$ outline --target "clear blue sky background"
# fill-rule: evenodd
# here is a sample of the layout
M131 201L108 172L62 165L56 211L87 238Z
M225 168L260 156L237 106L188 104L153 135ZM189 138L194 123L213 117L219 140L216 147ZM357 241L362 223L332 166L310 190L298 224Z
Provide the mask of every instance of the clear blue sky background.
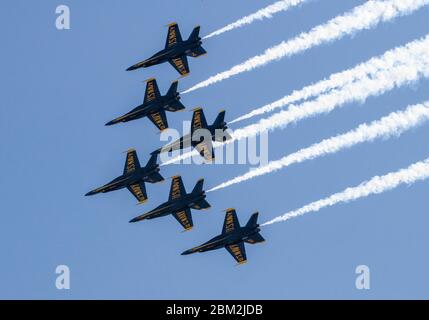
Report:
M107 128L104 123L136 106L143 100L144 79L155 76L163 93L178 74L167 64L128 73L124 69L162 48L165 42L167 22L177 21L185 38L198 23L206 34L266 5L272 1L112 1L29 1L0 1L1 42L0 77L1 206L0 241L0 298L44 298L65 299L88 298L194 299L379 298L429 298L428 223L427 198L429 183L424 182L347 204L343 204L263 229L262 233L268 242L258 246L247 246L248 264L238 267L226 250L181 257L180 252L219 234L226 207L235 207L243 224L256 209L263 221L359 183L375 175L399 169L429 156L427 125L411 131L398 138L363 145L252 180L208 195L212 210L194 213L195 229L184 234L172 216L131 225L129 219L150 209L167 199L170 183L148 185L149 203L136 207L135 200L126 190L90 197L83 196L87 191L108 181L122 172L125 150L134 146L144 164L149 153L162 145L154 126L146 119ZM429 33L428 8L414 14L320 47L183 96L182 100L188 109L202 105L210 123L221 108L226 108L228 120L311 83ZM209 54L201 59L190 59L191 75L180 81L180 88L184 89L261 52L266 48L296 35L364 2L355 0L316 0L299 8L278 14L274 17L208 40L203 44ZM360 124L429 98L429 81L423 81L359 103L350 104L329 114L313 118L270 134L270 159L274 160L324 138L349 130ZM247 165L200 166L174 165L161 168L165 177L181 173L187 189L191 189L198 178L205 177L208 188L246 171ZM65 3L71 8L71 31L58 31L55 27L55 7ZM362 263L371 268L371 291L360 291L355 288L355 267ZM55 288L55 267L62 263L71 268L71 290L60 291ZM183 120L190 120L191 112L168 114L171 127L181 128Z

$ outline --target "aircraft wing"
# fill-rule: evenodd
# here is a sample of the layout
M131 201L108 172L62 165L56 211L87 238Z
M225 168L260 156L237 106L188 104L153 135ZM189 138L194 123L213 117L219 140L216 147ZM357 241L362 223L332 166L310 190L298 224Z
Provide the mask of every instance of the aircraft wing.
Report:
M181 176L176 176L172 178L172 181L170 190L169 201L183 197L186 193Z
M148 197L147 196L146 190L144 182L139 182L141 183L132 184L127 187L127 188L134 196L138 201L139 203L143 203L147 201Z
M213 146L211 140L209 141L204 141L195 146L195 147L201 156L205 158L204 159L211 162L215 158Z
M140 164L135 150L133 149L131 149L127 151L127 153L126 160L124 168L124 174L126 174L136 170L136 169L140 168Z
M231 209L227 209L227 211L225 217L222 233L228 233L232 232L238 228L239 228L240 225L238 219L235 209L229 208Z
M191 132L194 132L200 129L205 129L208 127L206 119L202 108L195 108L193 114L191 124Z
M168 128L168 123L166 115L165 110L161 110L159 111L153 112L149 114L148 113L148 117L155 126L161 131L162 131Z
M160 92L157 84L156 79L152 78L145 81L147 82L145 93L144 102L145 103L147 103L152 101L160 97Z
M189 68L187 58L185 55L182 55L182 56L175 58L170 59L169 62L182 76L185 76L189 74Z
M192 229L193 225L192 217L190 209L183 209L185 210L173 212L173 215L176 219L185 229L185 230L189 230Z
M228 251L234 258L239 264L245 263L247 261L245 248L243 240L237 244L234 244L225 246L225 247Z
M168 31L165 48L168 48L175 45L176 44L182 42L182 38L177 23L171 23L168 27Z

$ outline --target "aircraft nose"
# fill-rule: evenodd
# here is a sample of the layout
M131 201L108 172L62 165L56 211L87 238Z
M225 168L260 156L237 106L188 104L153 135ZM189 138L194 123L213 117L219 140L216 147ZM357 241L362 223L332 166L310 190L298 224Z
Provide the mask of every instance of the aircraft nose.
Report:
M91 191L87 193L86 192L85 196L90 196L95 194L95 192L93 191Z
M108 122L104 125L106 126L110 126L114 124L114 121L113 120Z
M188 249L190 250L187 250L181 253L181 255L187 255L193 253L192 249Z
M140 66L134 65L132 66L130 66L130 67L126 69L126 71L130 71L138 69ZM142 68L144 65L141 65Z

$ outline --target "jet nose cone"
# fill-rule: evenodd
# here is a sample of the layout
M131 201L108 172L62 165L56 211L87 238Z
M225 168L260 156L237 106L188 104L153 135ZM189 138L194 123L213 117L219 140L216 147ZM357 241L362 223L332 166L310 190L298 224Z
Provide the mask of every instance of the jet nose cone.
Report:
M95 192L93 191L91 191L87 193L86 192L85 196L90 196L95 194Z
M141 221L146 219L147 217L143 215L139 216L138 216L130 220L129 223L133 223Z
M132 71L138 69L142 67L144 67L147 65L143 64L138 64L136 65L131 66L125 70L128 71Z
M106 126L110 126L116 123L114 122L113 120L108 122L104 125Z

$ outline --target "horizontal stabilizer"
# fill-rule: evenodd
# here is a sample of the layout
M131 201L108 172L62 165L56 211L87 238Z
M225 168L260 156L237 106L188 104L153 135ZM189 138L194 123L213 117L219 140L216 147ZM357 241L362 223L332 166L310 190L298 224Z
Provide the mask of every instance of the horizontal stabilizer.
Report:
M204 210L210 208L211 206L206 200L202 200L192 206L191 208L193 209L200 210Z
M147 181L147 182L152 183L156 183L164 181L164 179L160 173L156 172L157 173L154 173L148 176Z
M180 111L185 109L185 106L179 101L175 101L171 103L170 103L166 110L172 112Z
M196 48L191 51L188 55L188 56L196 58L197 57L203 56L204 55L208 53L200 46Z
M244 241L247 243L252 244L265 242L265 239L259 234L261 233L257 233L257 234L251 236Z

